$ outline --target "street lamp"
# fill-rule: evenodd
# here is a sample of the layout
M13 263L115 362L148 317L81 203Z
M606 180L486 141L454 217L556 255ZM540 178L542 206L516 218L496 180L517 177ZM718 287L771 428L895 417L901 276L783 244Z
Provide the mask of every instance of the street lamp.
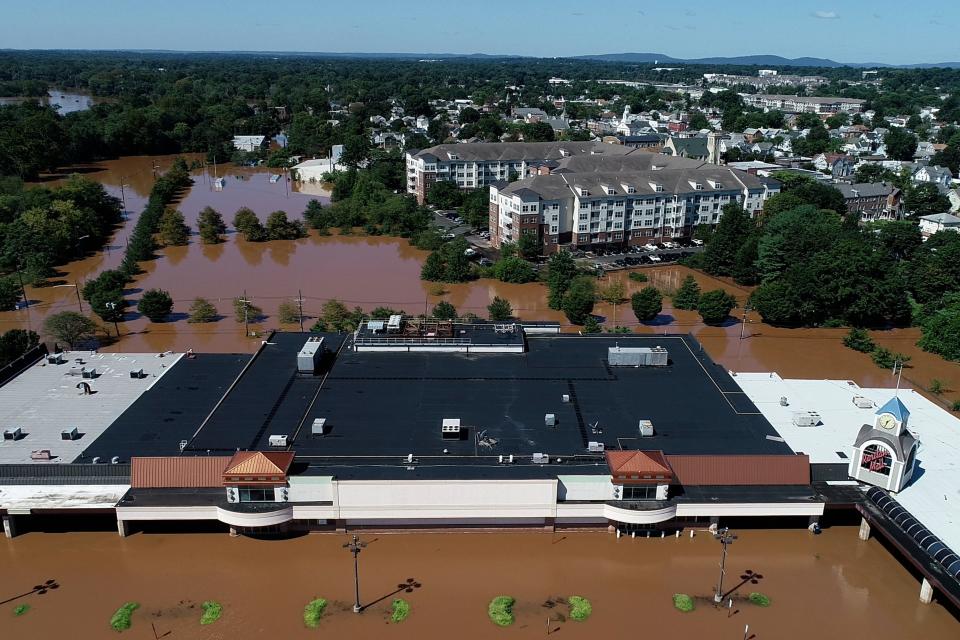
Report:
M720 572L719 579L714 598L715 604L719 605L723 599L723 582L725 574L725 563L727 555L727 551L728 545L733 543L738 537L730 533L728 527L718 529L713 537L722 544L722 553L720 565Z
M105 306L111 310L111 316L115 319L113 320L118 338L120 337L120 333L117 318L115 311L117 307L117 302L106 302Z
M355 593L355 602L353 609L353 613L360 613L363 609L360 603L358 564L358 558L359 554L367 545L367 543L361 542L357 536L353 534L352 541L344 544L343 547L348 549L353 555L354 561Z

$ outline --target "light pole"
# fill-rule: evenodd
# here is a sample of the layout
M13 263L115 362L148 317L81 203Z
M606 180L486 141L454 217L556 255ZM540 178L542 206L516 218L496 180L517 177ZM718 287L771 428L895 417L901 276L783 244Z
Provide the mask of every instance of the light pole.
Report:
M75 288L80 312L82 315L83 311L82 302L80 293L79 284L76 283L72 284L53 285L53 288L64 287L71 287Z
M719 579L714 599L716 605L721 604L723 599L723 582L725 574L725 563L727 555L727 551L728 545L734 542L738 537L730 533L728 528L725 527L720 529L714 534L714 538L722 544L722 553L720 565L720 572Z
M355 593L355 602L353 609L353 613L360 613L363 609L360 602L359 582L358 563L358 557L363 548L367 547L367 544L359 540L358 536L353 534L352 541L344 544L343 547L348 549L353 555L354 561Z
M116 312L117 302L106 302L105 306L111 310L111 316L115 319L113 320L118 338L120 337L120 333L117 319Z

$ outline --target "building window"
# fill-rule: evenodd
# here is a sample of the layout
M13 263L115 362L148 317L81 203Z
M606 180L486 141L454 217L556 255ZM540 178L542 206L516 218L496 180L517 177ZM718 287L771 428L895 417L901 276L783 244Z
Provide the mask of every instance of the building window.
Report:
M657 486L625 486L623 489L623 500L651 500L656 499Z
M274 502L275 500L274 488L251 488L239 487L239 502Z

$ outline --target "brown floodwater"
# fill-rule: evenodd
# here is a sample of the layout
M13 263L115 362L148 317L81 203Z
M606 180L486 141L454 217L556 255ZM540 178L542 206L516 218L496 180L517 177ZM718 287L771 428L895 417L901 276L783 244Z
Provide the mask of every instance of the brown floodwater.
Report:
M0 97L0 105L13 104L31 101L39 101L41 104L55 106L58 113L65 115L70 113L88 110L95 104L112 100L108 98L99 98L86 93L74 90L49 89L46 96L36 97L24 97L20 96L8 97Z
M856 527L833 527L816 537L803 530L742 530L729 553L725 589L732 588L747 568L763 576L759 583L739 590L737 597L759 590L773 601L767 609L737 598L732 612L715 609L708 603L718 575L719 545L708 535L664 539L620 538L604 533L365 534L369 544L360 557L362 603L374 603L361 615L352 614L354 569L342 535L317 535L269 541L215 534L137 535L124 539L109 533L31 534L0 542L4 599L29 591L36 584L54 579L61 587L42 595L31 595L5 603L0 620L0 638L116 638L107 623L112 613L125 601L141 603L124 638L148 638L160 637L214 639L338 637L351 638L530 638L546 636L547 626L562 639L631 636L681 638L742 638L745 624L758 640L889 638L955 639L960 631L957 620L939 604L923 605L918 600L919 582L875 540L859 542ZM490 598L503 594L515 597L516 623L505 630L494 626L485 613ZM544 606L570 594L589 598L594 612L586 622L564 621L566 605ZM408 579L420 587L398 594L411 604L411 616L400 625L387 622L390 603ZM302 606L317 596L330 601L319 629L307 630L302 623ZM224 606L221 620L201 628L199 602L217 600ZM673 593L702 597L693 612L684 614L672 609ZM9 611L18 603L32 605L26 616L14 617Z
M230 231L224 244L205 247L194 234L188 246L163 249L156 260L142 264L145 272L131 286L128 298L135 301L141 291L154 287L169 290L176 303L170 322L150 323L132 310L120 327L122 339L104 348L115 350L141 351L186 350L218 352L253 352L262 338L244 336L243 325L232 318L231 298L244 294L267 313L265 320L251 329L260 336L269 329L281 328L276 316L279 303L302 296L305 314L315 317L330 297L367 310L382 305L420 314L445 298L461 312L486 316L486 307L496 295L509 300L519 318L566 322L563 314L548 308L543 284L514 285L488 279L444 287L442 296L418 277L426 254L402 239L359 235L322 237L314 233L302 240L248 243ZM695 311L673 310L667 296L662 314L651 324L638 324L627 302L616 307L598 303L595 313L605 318L609 327L617 323L643 334L689 332L698 338L714 359L732 371L776 371L785 377L852 379L865 386L892 386L895 382L890 373L875 366L867 355L842 347L843 329L782 329L763 324L756 313L749 313L741 340L741 324L733 319L722 327L704 327ZM49 313L78 308L74 283L82 283L121 262L124 244L149 194L156 172L168 169L175 156L130 157L72 168L102 183L111 194L125 197L127 218L104 251L62 267L61 286L27 288L32 307L0 314L0 330L29 326L37 330ZM327 201L318 187L305 184L306 194L295 183L270 182L271 169L218 165L216 175L225 179L222 191L213 189L213 166L194 172L194 187L177 205L192 227L203 206L218 208L229 224L237 208L248 205L263 218L278 208L298 219L311 198ZM872 332L877 343L912 357L904 373L904 385L926 388L935 377L945 385L944 400L960 399L960 366L917 349L918 329ZM742 308L751 290L674 264L642 269L653 284L669 295L691 273L705 291L722 287L734 295ZM195 296L210 299L224 317L217 322L203 325L186 323L186 312ZM605 276L600 285L615 279L625 282L627 295L647 285L628 280L626 271ZM66 173L46 178L53 185Z

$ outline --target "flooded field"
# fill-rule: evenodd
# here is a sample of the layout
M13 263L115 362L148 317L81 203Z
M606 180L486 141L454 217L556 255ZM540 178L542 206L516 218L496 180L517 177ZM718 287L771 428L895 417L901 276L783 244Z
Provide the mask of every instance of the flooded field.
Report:
M43 104L54 106L61 115L65 115L69 113L88 110L95 104L106 100L101 98L96 98L88 94L72 90L49 89L46 97L0 97L0 105L21 103L27 101L39 101Z
M354 614L352 558L342 546L345 536L313 535L290 540L266 541L215 534L137 535L124 539L108 533L32 534L0 542L0 565L6 597L16 596L47 580L55 580L59 589L4 602L5 609L28 603L32 609L24 616L0 615L0 638L116 637L107 620L122 603L133 600L141 605L124 637L145 638L168 635L171 639L343 637L350 638L535 638L559 632L562 639L620 636L741 638L746 624L753 639L857 638L870 637L956 639L959 624L940 604L924 605L917 600L919 584L877 541L859 542L856 528L836 527L819 536L792 530L743 530L730 550L726 588L732 588L747 568L761 575L760 583L737 591L733 611L716 610L708 603L717 577L719 546L710 536L631 540L602 533L531 534L366 534L369 545L360 556L362 615ZM516 621L510 628L496 628L485 613L489 599L500 594L514 596ZM570 595L581 595L592 601L593 615L583 623L566 619L567 605L548 606ZM330 602L318 630L306 630L301 619L304 604L319 596ZM199 603L213 599L224 605L222 620L201 628ZM387 622L393 597L404 597L412 607L410 618L399 624ZM681 614L671 606L674 592L698 597L695 611ZM763 609L743 599L752 591L763 592L773 603ZM399 594L399 585L420 585Z
M168 290L176 302L170 323L150 323L132 309L120 327L122 339L105 348L113 350L184 350L251 353L260 343L261 337L245 337L243 325L232 318L230 299L244 294L266 313L266 320L251 328L259 334L281 326L276 318L279 303L302 296L306 315L317 316L325 300L335 298L366 310L382 305L418 314L445 298L461 312L487 316L486 307L496 295L508 299L519 318L566 322L563 314L548 308L543 284L512 285L488 279L445 287L443 296L431 295L432 287L419 279L420 266L428 253L413 248L405 240L385 237L312 235L302 240L248 243L231 231L223 245L202 246L195 230L189 246L163 249L156 260L143 264L145 271L130 288L128 298L135 301L141 291L154 287ZM671 309L668 296L692 272L704 291L723 287L737 297L742 309L750 290L676 265L643 269L652 283L667 294L662 314L651 324L638 324L627 302L614 308L599 303L594 313L641 334L692 332L716 360L733 371L777 371L785 377L842 378L873 386L893 386L895 379L872 363L868 356L842 347L843 329L780 329L763 324L754 312L742 328L738 317L721 327L704 327L696 312ZM146 201L156 173L168 169L174 156L128 157L73 169L103 183L110 193L125 200L128 217L104 252L62 267L61 287L28 288L31 307L15 312L0 313L0 330L28 326L38 330L46 314L79 307L74 286L121 262L125 241ZM194 172L195 185L178 205L192 227L201 208L212 205L229 223L238 207L249 206L263 218L278 208L297 218L312 197L327 202L312 185L302 194L294 183L270 182L271 169L219 166L216 175L225 179L223 191L213 189L214 167ZM946 389L942 400L960 399L960 366L917 349L918 329L872 332L878 344L913 358L904 372L904 384L921 388L938 378ZM195 296L211 300L225 318L207 325L187 324L186 311ZM620 279L627 285L628 294L647 285L628 280L625 271L606 276L603 280ZM48 176L48 183L54 184L64 176Z

